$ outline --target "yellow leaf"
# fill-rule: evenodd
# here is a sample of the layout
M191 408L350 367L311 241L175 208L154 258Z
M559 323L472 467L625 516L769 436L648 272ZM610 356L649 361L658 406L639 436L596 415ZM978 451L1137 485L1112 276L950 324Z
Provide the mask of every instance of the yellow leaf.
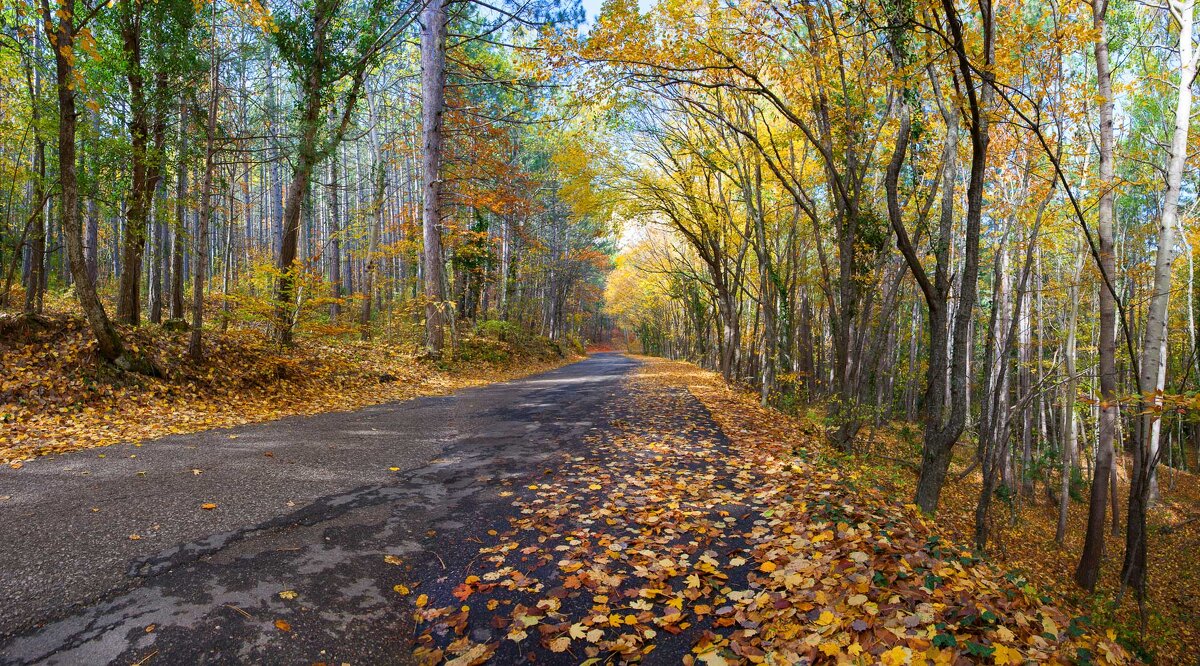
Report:
M279 631L286 632L290 632L291 628L290 624L284 620L278 619L274 621L274 625Z
M1024 663L1024 659L1019 651L1000 644L995 644L993 653L994 663L999 666L1014 665L1019 666Z
M216 509L218 505L215 503L209 502L201 504L200 508L207 510L212 510Z
M428 604L428 596L425 594L420 594L417 598L415 602L416 607L421 608Z
M886 666L903 666L910 663L910 652L905 648L900 646L896 646L880 655L881 662Z
M761 564L759 568L762 572L771 573L777 569L777 565L772 562L768 561Z

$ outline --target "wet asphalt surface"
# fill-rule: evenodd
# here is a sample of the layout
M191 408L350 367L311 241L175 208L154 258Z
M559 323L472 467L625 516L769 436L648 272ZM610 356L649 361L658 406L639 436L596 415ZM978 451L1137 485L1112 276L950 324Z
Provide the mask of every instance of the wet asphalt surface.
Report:
M604 405L622 393L623 378L638 362L617 354L596 354L584 361L531 378L469 390L450 396L160 439L140 446L120 445L29 462L21 470L0 470L0 664L411 663L411 606L392 590L396 584L437 576L438 570L476 557L479 533L507 521L508 503L498 499L498 489L553 473L566 452L586 447L585 437L609 426L596 420ZM386 563L385 555L396 555L402 565Z

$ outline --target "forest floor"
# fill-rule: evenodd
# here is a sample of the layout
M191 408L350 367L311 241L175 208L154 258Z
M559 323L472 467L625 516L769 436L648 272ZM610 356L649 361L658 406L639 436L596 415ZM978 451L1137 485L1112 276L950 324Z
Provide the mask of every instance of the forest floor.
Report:
M490 338L472 338L463 348L474 355L451 363L435 363L419 358L416 346L383 340L359 341L356 335L309 335L291 347L279 347L258 330L247 328L205 332L205 361L198 364L185 359L189 333L152 325L122 330L130 349L149 355L164 376L157 378L116 371L98 362L93 339L79 315L61 310L31 324L12 314L0 313L0 462L17 468L35 457L164 436L273 420L288 416L351 410L371 405L429 395L443 395L463 388L537 373L573 360L544 339L530 338L514 344Z
M1055 541L1059 506L1048 497L1043 483L1038 484L1032 495L994 503L989 558L998 565L1024 576L1041 588L1053 593L1078 612L1114 629L1122 643L1131 647L1140 658L1164 664L1196 663L1196 646L1200 636L1200 571L1200 478L1195 474L1159 466L1162 499L1148 515L1150 561L1145 631L1133 592L1127 592L1119 606L1115 601L1119 591L1125 533L1123 522L1106 533L1106 552L1096 593L1089 596L1076 586L1072 577L1083 547L1088 511L1085 487L1083 498L1069 504L1066 537L1062 546ZM961 544L973 544L974 512L981 488L981 474L969 470L975 452L968 446L960 446L941 500L936 520L939 530ZM893 502L912 501L917 478L913 470L870 454L874 450L894 459L919 460L919 445L903 443L895 428L863 436L874 445L855 459L862 474L872 479ZM1133 463L1127 455L1117 460L1121 519L1126 515L1129 472ZM811 419L796 420L811 431L815 426ZM1059 477L1055 473L1050 480L1057 492Z
M1200 606L1200 475L1160 466L1161 500L1148 517L1151 536L1149 591L1146 628L1143 633L1141 614L1130 591L1119 606L1114 601L1120 588L1121 557L1124 551L1124 524L1107 534L1102 576L1095 595L1087 595L1076 586L1072 578L1082 548L1087 519L1087 500L1070 502L1066 537L1062 546L1055 541L1059 506L1048 498L1041 483L1032 495L994 504L989 560L1011 576L1020 576L1059 599L1064 608L1113 630L1119 642L1141 659L1166 664L1194 663L1196 658L1195 646L1200 639L1200 616L1194 610ZM919 441L899 436L899 428L865 429L860 438L868 443L866 450L851 458L820 447L822 429L816 412L794 417L757 407L757 394L730 389L724 399L742 403L741 409L759 413L780 425L774 438L804 455L815 454L863 479L868 479L891 504L907 505L915 494ZM936 531L963 549L973 544L975 509L981 486L979 472L971 473L973 450L960 446L934 522ZM694 369L690 374L693 390L713 409L712 373ZM1118 460L1120 511L1124 516L1131 461L1125 456ZM897 465L896 460L912 460L912 466ZM1050 478L1057 492L1058 477Z

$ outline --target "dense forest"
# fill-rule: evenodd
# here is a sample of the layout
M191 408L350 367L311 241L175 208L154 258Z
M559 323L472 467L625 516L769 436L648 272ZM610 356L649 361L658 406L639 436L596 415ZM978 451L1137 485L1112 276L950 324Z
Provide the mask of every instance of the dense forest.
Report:
M85 323L97 361L144 377L171 374L152 350L133 342L141 329L183 332L190 363L204 363L209 337L244 329L283 349L340 341L400 343L424 360L452 360L470 335L539 335L566 350L597 343L699 364L755 394L761 405L816 422L823 444L838 455L894 463L914 474L911 502L936 519L949 486L970 477L973 552L993 555L1003 524L1023 505L1044 504L1054 515L1057 544L1075 543L1073 582L1091 594L1115 561L1121 572L1107 599L1136 599L1143 627L1156 537L1154 513L1200 463L1200 361L1195 225L1200 193L1193 97L1200 60L1194 1L805 0L801 1L606 0L601 8L551 0L488 3L480 0L20 0L0 6L0 308L11 314L0 334L65 312ZM1174 505L1167 523L1193 524L1196 508ZM1073 507L1085 507L1084 527L1068 521Z
M298 332L357 329L365 336L411 325L418 310L428 310L430 351L437 356L459 321L512 320L556 339L579 334L595 323L610 222L586 197L592 175L578 158L590 139L556 109L561 86L525 55L545 26L576 21L579 10L546 5L494 10L457 2L421 19L425 5L338 1L294 4L158 2L49 6L9 5L3 16L5 221L0 233L4 302L35 315L43 310L46 295L74 287L107 359L136 365L110 321L126 324L216 320L219 325L261 323L283 342ZM419 21L442 21L445 34L420 35ZM201 353L203 327L193 325L195 354Z

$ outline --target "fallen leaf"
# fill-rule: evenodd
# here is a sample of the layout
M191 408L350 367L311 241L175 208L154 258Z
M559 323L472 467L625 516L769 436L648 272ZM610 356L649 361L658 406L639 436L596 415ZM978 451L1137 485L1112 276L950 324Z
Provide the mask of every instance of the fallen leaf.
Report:
M496 649L494 645L486 644L474 644L473 646L458 656L445 662L445 666L478 666L489 660L494 653Z

